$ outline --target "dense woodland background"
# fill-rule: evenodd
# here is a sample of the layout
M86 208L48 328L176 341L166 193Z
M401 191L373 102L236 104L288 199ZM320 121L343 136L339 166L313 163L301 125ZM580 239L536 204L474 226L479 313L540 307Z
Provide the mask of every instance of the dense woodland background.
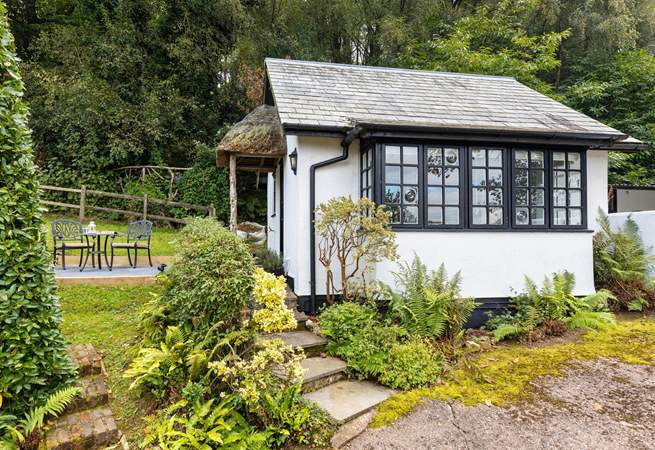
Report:
M44 182L76 187L82 184L106 190L147 191L150 195L165 196L166 189L155 177L143 183L124 179L125 174L112 169L132 164L163 164L194 167L178 180L180 200L197 203L215 203L220 217L228 213L222 203L226 195L225 174L214 167L213 148L227 128L262 101L263 61L266 56L374 65L509 75L565 103L650 144L650 150L632 155L611 155L611 182L655 185L655 0L210 0L8 0L8 7L26 84L36 151ZM241 218L261 218L264 204L253 177L241 179Z

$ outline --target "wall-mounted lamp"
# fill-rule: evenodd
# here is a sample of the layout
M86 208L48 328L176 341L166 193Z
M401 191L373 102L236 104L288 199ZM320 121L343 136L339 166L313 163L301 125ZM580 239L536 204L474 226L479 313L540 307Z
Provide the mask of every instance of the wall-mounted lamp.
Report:
M288 155L291 169L295 175L297 171L297 160L298 156L296 147L293 151L293 152Z

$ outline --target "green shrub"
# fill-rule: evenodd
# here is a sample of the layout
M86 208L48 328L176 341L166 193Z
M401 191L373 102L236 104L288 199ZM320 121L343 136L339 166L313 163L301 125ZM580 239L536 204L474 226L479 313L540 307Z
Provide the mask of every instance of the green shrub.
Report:
M610 290L616 296L609 304L614 309L642 310L646 308L655 308L655 287L650 277L650 270L652 266L653 258L644 244L640 236L637 224L629 217L622 228L615 231L611 229L607 215L601 209L598 220L602 228L594 237L594 277L597 288Z
M442 369L442 356L428 347L428 343L416 337L411 337L409 332L401 326L382 323L375 310L370 306L346 302L328 307L320 316L320 332L329 339L327 349L329 354L342 358L348 363L348 370L359 379L375 378L383 384L396 388L409 389L430 384L436 381Z
M246 244L233 233L224 228L214 220L205 218L192 220L182 231L177 242L177 252L168 276L167 287L160 300L165 306L171 320L179 326L189 328L192 336L202 337L211 326L220 323L227 328L234 326L239 322L241 312L249 301L253 285L254 260Z
M391 296L390 309L391 316L412 334L424 337L434 338L445 337L451 339L460 336L465 325L477 304L472 298L463 298L460 294L461 276L459 271L449 280L443 263L436 272L429 270L416 255L411 264L401 262L399 272L394 273L398 286L402 289L400 293L395 293L388 287Z
M577 297L572 294L575 283L575 279L573 274L565 272L558 274L554 274L552 279L545 277L543 286L540 290L535 282L526 276L524 291L512 299L513 313L507 313L490 318L485 325L493 334L497 341L509 338L518 338L527 337L530 341L542 334L546 334L542 328L549 329L553 328L553 322L564 322L569 329L580 328L598 330L607 328L615 324L614 315L607 311L607 302L614 297L609 291L601 290L585 297Z
M258 251L255 256L258 265L268 272L275 273L283 270L283 261L282 257L278 253L267 248L265 248Z
M442 358L440 354L433 350L422 340L418 338L413 338L403 343L396 343L391 346L388 353L389 362L384 370L379 377L380 382L393 388L409 389L434 384L438 378L442 371Z
M59 328L61 313L49 255L46 247L38 188L37 172L34 163L27 108L22 98L24 87L21 79L14 47L14 41L9 28L4 3L0 2L0 140L0 324L0 401L3 413L19 416L46 400L48 396L72 380L75 370L65 351L65 343Z

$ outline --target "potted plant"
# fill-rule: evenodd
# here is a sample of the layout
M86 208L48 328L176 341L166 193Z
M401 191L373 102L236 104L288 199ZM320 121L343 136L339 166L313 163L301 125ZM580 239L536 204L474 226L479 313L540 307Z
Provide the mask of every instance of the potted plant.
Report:
M266 248L261 250L256 254L256 258L258 265L268 272L273 274L276 276L284 276L283 260L280 255L276 252Z

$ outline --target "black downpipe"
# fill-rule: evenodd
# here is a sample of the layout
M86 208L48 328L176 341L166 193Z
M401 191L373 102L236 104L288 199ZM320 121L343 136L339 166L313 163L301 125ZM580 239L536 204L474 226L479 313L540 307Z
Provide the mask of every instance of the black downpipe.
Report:
M315 220L316 198L315 192L316 176L316 170L323 167L347 160L349 155L349 147L352 142L362 130L360 126L355 126L347 133L341 143L342 149L342 154L336 157L313 164L310 168L310 307L308 312L313 314L316 313L316 251L315 246L316 242L315 229Z

